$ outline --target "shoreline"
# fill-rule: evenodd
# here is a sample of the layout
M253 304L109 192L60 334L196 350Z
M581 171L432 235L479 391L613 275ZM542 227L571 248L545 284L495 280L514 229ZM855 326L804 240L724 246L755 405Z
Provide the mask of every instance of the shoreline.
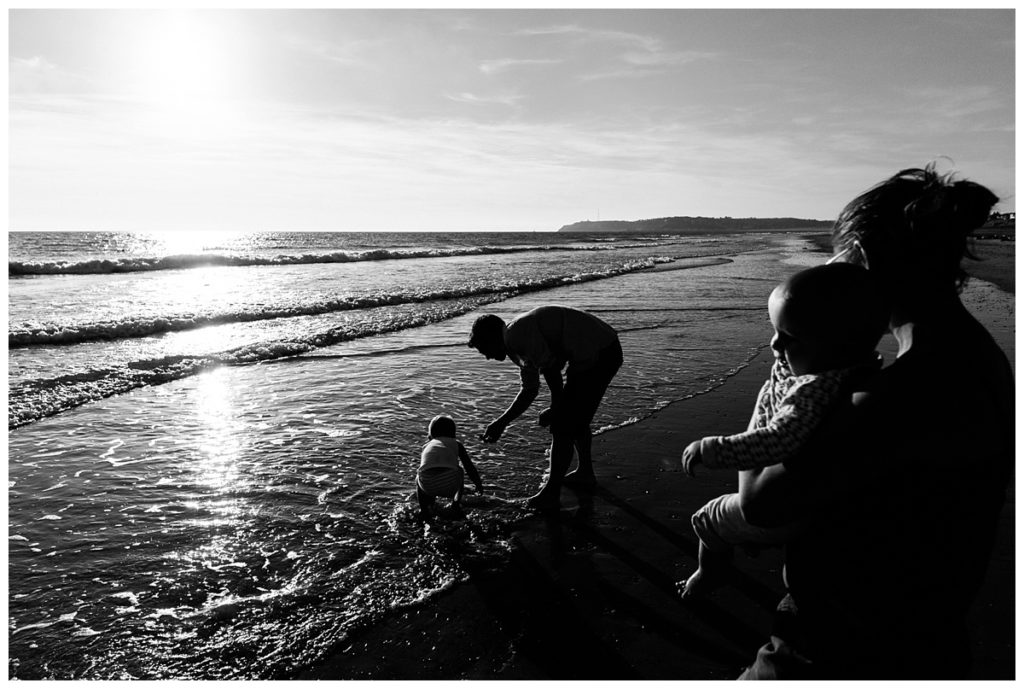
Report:
M768 639L772 612L783 594L781 550L766 550L755 558L737 555L737 575L703 600L683 604L675 595L674 584L696 568L697 541L689 524L690 515L712 497L736 490L736 472L701 471L694 479L683 475L678 460L686 443L709 433L744 428L773 357L766 346L754 358L712 390L670 403L639 422L610 430L594 437L593 453L598 486L592 494L562 489L563 510L555 517L532 516L514 525L512 561L498 568L464 561L469 578L422 606L398 612L353 635L345 647L297 679L410 680L615 680L733 680ZM1014 487L1011 483L1001 517L994 553L984 584L968 620L975 654L973 679L1014 679L1014 594ZM984 284L967 302L1013 360L1014 338L1012 276L1009 290L966 263L971 276L999 285L994 289ZM1004 277L1013 273L1012 247L986 266Z
M563 510L555 517L532 516L514 528L512 561L497 570L467 566L470 580L443 593L423 607L402 611L361 632L343 652L301 675L297 679L431 680L448 679L497 680L580 679L729 679L737 675L766 637L771 612L781 595L781 551L742 561L737 582L744 594L735 597L724 588L699 604L684 605L674 594L673 583L696 567L697 544L688 517L711 497L735 487L735 472L703 472L695 478L685 477L677 462L686 438L697 437L698 429L744 426L773 357L767 347L741 369L712 390L670 404L640 422L595 436L593 450L599 486L592 494L562 489ZM416 653L429 641L430 653Z

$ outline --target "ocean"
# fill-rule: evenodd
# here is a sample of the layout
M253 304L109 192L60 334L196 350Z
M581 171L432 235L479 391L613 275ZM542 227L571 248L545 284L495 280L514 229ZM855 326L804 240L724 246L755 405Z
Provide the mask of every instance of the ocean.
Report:
M625 361L593 423L598 433L640 421L669 403L709 391L747 364L771 337L765 302L773 286L795 268L822 260L800 232L686 236L534 233L383 233L147 234L72 232L9 234L8 483L9 541L9 677L28 679L289 679L344 651L352 635L463 582L468 566L501 566L515 522L528 514L521 502L543 482L548 434L534 422L545 395L492 446L477 440L486 425L503 411L517 391L518 375L512 363L488 361L465 345L473 319L488 311L507 318L541 304L559 303L591 311L619 330ZM466 497L467 519L424 525L415 518L414 477L429 418L450 414L488 489Z

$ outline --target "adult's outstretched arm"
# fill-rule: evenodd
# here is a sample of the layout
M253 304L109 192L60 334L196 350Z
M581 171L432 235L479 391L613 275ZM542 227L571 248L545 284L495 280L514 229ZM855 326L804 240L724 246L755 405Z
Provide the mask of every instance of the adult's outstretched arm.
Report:
M485 432L485 440L493 442L499 439L508 425L514 420L523 414L532 403L537 396L538 390L534 388L521 388L510 406L494 421L488 426Z

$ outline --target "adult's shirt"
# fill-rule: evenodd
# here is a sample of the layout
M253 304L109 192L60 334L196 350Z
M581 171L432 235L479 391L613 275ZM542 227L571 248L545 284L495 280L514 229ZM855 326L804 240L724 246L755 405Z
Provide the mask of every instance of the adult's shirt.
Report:
M560 371L567 365L581 371L594 366L598 363L601 351L618 340L616 331L609 325L595 316L584 311L564 306L540 306L518 316L507 325L504 342L509 356L520 368L520 376L523 390L539 391L540 371Z

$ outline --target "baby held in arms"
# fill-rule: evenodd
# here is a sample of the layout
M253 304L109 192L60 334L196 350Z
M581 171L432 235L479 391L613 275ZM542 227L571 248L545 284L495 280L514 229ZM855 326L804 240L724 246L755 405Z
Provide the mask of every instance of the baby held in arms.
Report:
M776 360L758 398L747 432L725 436L710 436L688 444L682 456L683 470L692 477L698 464L711 469L751 470L778 464L796 456L836 402L848 395L850 382L875 371L882 365L876 347L888 324L889 311L881 292L867 269L853 264L837 263L814 267L795 274L772 291L768 304L769 316L775 331L771 344ZM712 589L731 565L733 550L736 545L754 547L782 544L791 538L799 524L767 529L750 526L742 516L738 494L729 494L713 499L694 514L691 522L699 540L698 569L686 580L677 583L677 591L683 599Z

